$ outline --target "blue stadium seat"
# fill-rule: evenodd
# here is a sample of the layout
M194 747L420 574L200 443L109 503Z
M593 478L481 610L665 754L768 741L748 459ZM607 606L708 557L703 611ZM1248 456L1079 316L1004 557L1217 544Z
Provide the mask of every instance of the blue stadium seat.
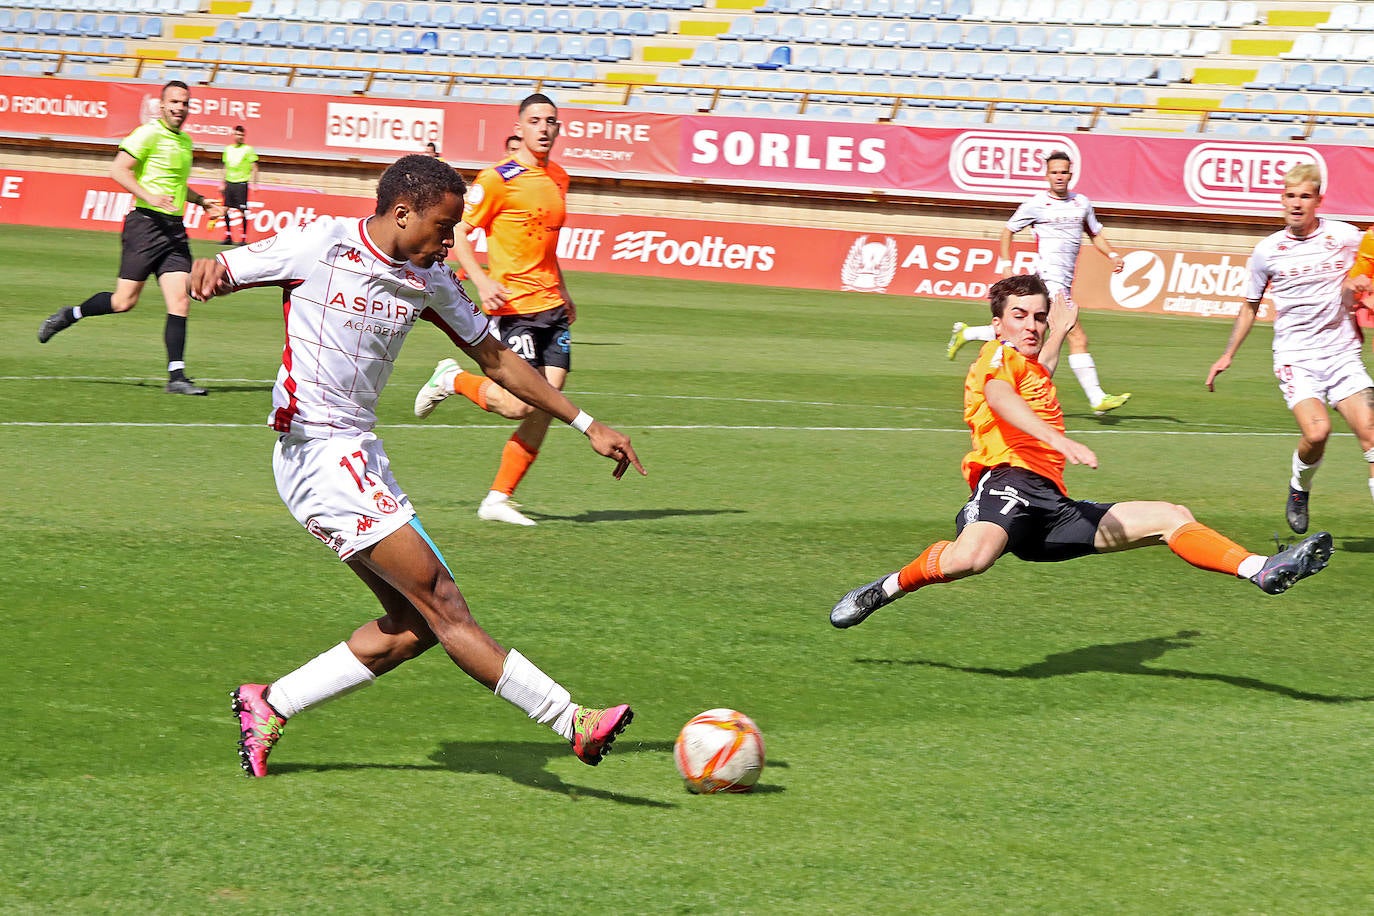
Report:
M1243 85L1245 89L1273 89L1283 82L1285 77L1284 66L1280 61L1271 61L1262 64L1258 70L1254 79Z
M1278 82L1269 87L1282 92L1301 92L1308 88L1316 79L1315 67L1309 63L1293 64Z
M777 70L789 66L792 60L791 48L786 45L778 45L771 49L766 60L757 66L763 69L770 70Z
M961 32L949 45L951 50L962 51L970 51L983 50L991 41L991 32L990 27L984 24L975 24L969 26L966 31ZM959 25L946 28L960 29Z

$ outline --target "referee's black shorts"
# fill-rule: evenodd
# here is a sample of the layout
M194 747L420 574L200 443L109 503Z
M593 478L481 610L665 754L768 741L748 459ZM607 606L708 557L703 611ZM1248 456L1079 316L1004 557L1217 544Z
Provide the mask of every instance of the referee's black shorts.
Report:
M152 275L160 277L165 273L190 272L192 260L188 239L182 218L136 207L126 217L121 238L122 248L119 278L142 282Z
M249 182L226 182L223 187L224 195L224 208L242 211L248 211Z

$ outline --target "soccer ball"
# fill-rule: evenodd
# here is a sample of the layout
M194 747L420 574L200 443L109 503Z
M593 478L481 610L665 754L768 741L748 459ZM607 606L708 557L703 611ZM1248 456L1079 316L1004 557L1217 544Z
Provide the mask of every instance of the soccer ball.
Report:
M700 713L687 722L677 737L674 748L675 762L689 792L697 794L713 794L719 792L741 793L750 791L758 780L765 763L765 749L762 735L755 723L745 714L732 709L716 708Z

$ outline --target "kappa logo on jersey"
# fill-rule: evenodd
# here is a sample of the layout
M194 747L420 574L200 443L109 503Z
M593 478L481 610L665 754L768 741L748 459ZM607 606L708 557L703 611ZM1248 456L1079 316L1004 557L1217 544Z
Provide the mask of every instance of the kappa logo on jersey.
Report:
M373 524L379 522L376 518L364 515L359 515L357 521L356 534L361 535L370 530Z
M361 264L363 262L363 258L360 252L353 248L349 247L344 252L344 258L355 263Z
M1316 150L1292 146L1213 142L1197 144L1188 154L1184 167L1184 187L1189 196L1199 204L1271 209L1284 188L1284 175L1293 167L1300 164L1314 164L1325 174L1329 174L1323 158Z
M505 181L509 181L521 174L530 171L527 167L516 161L510 160L494 166L494 171Z
M379 491L374 494L373 498L378 510L385 514L393 514L398 510L399 506L396 500L390 494Z
M884 293L892 282L896 272L898 256L897 245L893 237L886 237L884 242L868 242L868 235L856 239L846 256L841 269L842 290Z
M1164 289L1167 273L1163 260L1156 254L1150 251L1136 250L1127 253L1123 258L1123 267L1120 273L1110 274L1110 292L1115 302L1124 308L1137 310L1152 304Z

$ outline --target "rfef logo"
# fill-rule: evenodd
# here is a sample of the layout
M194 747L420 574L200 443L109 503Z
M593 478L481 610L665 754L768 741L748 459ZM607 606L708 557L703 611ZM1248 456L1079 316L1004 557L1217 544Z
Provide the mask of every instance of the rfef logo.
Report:
M1042 190L1045 186L1045 161L1051 152L1060 151L1067 153L1075 164L1080 161L1078 146L1069 138L1052 134L1014 134L972 131L961 134L952 144L949 162L950 176L956 185L966 191L1006 194Z
M1294 166L1306 163L1316 165L1323 175L1327 174L1325 162L1316 150L1294 146L1215 142L1198 144L1190 152L1185 162L1184 181L1186 191L1193 200L1201 204L1249 209L1278 207L1284 186L1284 175Z

